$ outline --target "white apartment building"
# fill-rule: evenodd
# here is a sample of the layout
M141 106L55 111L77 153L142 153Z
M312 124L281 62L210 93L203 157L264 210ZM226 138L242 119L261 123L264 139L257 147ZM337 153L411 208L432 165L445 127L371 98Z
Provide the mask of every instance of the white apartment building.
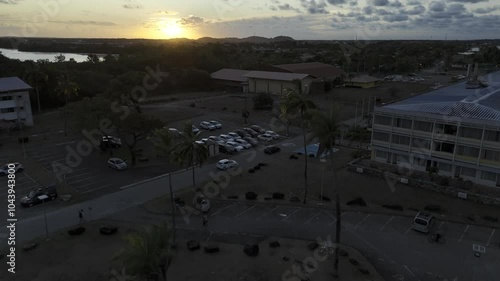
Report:
M421 171L425 171L431 167L437 167L440 175L469 180L477 184L494 187L500 187L500 72L495 72L483 77L486 82L484 87L473 89L466 89L466 82L459 83L424 94L376 108L374 112L372 139L372 160L401 166Z
M4 128L9 127L19 126L19 123L23 124L26 126L33 126L33 119L30 101L29 91L33 88L17 77L7 77L5 78L0 78L0 126Z

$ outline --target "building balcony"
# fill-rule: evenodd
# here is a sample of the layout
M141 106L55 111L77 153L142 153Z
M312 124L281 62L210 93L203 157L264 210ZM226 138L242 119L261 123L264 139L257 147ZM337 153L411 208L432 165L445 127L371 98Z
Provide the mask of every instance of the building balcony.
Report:
M459 160L459 161L468 163L476 165L477 163L478 157L467 156L461 155L455 155L455 160Z
M436 140L445 141L453 143L457 142L456 141L456 137L455 135L451 135L436 133L434 133L433 139Z
M453 160L453 154L451 153L439 151L432 151L431 156L436 158L440 158L444 159Z
M457 141L458 144L464 144L476 147L480 147L481 144L481 140L475 139L466 138L462 137L459 137Z
M413 136L415 137L427 139L431 139L432 136L432 132L414 130L413 132Z
M500 142L487 141L483 141L483 148L490 148L498 150L500 150Z
M494 168L499 168L500 170L500 162L496 161L481 159L479 162L480 165Z
M383 131L390 132L392 127L392 126L376 124L373 125L373 130Z
M398 127L391 127L393 128L393 132L398 133L405 135L410 135L411 133L411 129L409 129Z
M4 101L0 101L0 109L9 108L14 108L18 106L17 101L15 100L8 100Z
M390 145L390 144L391 143L382 141L374 140L373 139L372 144L373 146L386 147L388 148Z

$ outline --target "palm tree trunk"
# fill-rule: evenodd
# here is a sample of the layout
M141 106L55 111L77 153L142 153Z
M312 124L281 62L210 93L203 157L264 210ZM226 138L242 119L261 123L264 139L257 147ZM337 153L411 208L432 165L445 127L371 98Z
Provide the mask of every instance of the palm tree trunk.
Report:
M192 175L193 187L193 191L194 191L196 187L195 182L195 166L193 163L192 171Z
M308 164L308 155L306 146L307 144L306 135L305 124L303 124L302 127L303 138L304 146L305 167L304 172L304 197L303 204L306 204L307 200L308 188L307 180Z
M169 174L169 187L171 199L171 209L172 215L173 233L173 243L175 243L176 237L176 225L175 212L176 208L173 191L172 182L171 171Z
M334 182L336 194L335 193L336 207L336 239L335 237L336 242L334 262L334 276L338 277L339 273L338 264L339 266L339 260L341 233L341 217L340 198L336 172L333 163L332 164L332 168L334 175Z
M38 87L38 83L36 83L35 88L37 97L38 109L39 114L41 111L41 106L39 92Z

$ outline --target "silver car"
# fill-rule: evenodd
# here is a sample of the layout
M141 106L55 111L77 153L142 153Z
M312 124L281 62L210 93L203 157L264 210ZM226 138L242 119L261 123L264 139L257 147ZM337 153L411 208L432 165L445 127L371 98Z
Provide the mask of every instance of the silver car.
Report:
M108 161L108 166L111 168L118 170L124 170L128 168L128 166L126 162L119 158L110 158Z

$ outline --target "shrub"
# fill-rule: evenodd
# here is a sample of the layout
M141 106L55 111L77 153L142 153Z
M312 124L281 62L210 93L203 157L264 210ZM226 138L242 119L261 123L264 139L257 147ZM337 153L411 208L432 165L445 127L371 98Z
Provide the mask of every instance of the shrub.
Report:
M284 199L284 194L279 192L275 192L274 194L273 192L272 198L277 200L281 200Z
M260 167L261 166L257 165L252 169L257 170L261 169L260 168Z
M255 200L257 198L257 194L254 192L247 192L246 195L245 194L247 200Z
M349 261L352 265L357 266L359 265L359 263L356 259L350 258Z
M439 212L441 211L441 207L438 205L428 205L424 207L424 210L432 212Z
M402 211L403 211L403 207L399 205L382 205L382 207L393 210Z
M248 172L252 174L255 172L254 169L249 169Z
M486 216L481 217L485 220L492 222L498 222L498 218L497 217L487 216Z

